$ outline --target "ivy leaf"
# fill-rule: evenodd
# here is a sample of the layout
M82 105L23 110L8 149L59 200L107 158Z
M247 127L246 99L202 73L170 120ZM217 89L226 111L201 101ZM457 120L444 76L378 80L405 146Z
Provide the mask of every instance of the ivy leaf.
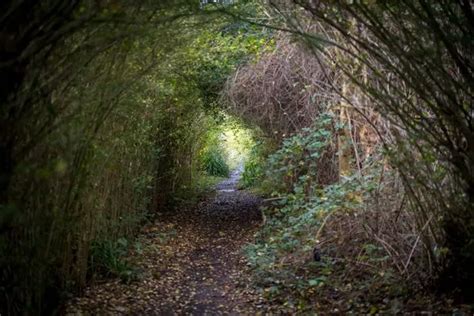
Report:
M326 281L326 277L322 276L320 277L308 280L308 284L311 286L317 286L325 282Z

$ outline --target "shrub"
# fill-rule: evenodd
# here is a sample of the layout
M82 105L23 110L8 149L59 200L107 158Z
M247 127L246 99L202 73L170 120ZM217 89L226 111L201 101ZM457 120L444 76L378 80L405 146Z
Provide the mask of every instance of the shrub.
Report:
M276 13L284 12L299 33L301 29L308 30L303 37L319 63L332 65L339 82L334 81L334 91L348 107L360 112L370 108L375 110L386 120L389 132L382 136L389 150L392 166L396 167L403 181L407 197L413 209L428 259L426 269L436 271L433 275L439 279L438 286L441 291L460 290L467 300L474 301L474 211L474 165L472 72L473 59L472 48L472 4L468 1L444 1L435 0L394 2L376 1L321 1L316 5L299 2L294 6L289 2L278 2Z
M310 128L304 128L297 134L284 140L280 149L268 157L268 169L266 174L267 180L274 184L276 193L297 192L299 189L309 195L321 185L334 183L338 178L338 167L334 156L333 135L333 115L329 112L321 114Z
M202 159L203 168L209 175L227 177L230 171L225 159L224 155L222 151L218 146L212 146L206 150L203 154Z
M103 276L113 276L120 277L123 281L127 282L131 281L137 277L137 271L131 264L124 259L129 250L129 241L124 238L120 238L116 241L106 240L95 241L92 245L91 249L90 264L92 271L97 271Z
M427 273L423 268L423 249L412 236L417 236L416 223L410 210L404 203L404 192L396 172L385 164L378 146L373 149L373 158L365 161L363 170L344 177L337 181L337 157L334 145L338 128L331 113L323 113L310 128L303 129L295 136L285 139L280 148L267 159L266 165L268 169L260 183L264 186L273 185L273 203L264 209L265 226L256 236L256 242L246 248L247 256L257 278L257 285L267 299L286 303L286 312L303 311L313 308L316 301L335 290L349 300L358 292L373 289L366 301L383 297L400 296L405 289L403 281L409 280L414 288ZM314 260L314 248L318 251L319 262ZM352 308L351 303L336 308ZM346 290L347 280L351 280L351 287ZM327 305L335 303L330 300Z
M244 170L242 174L241 183L244 188L250 187L257 183L259 179L262 179L264 172L264 165L265 163L263 149L263 143L259 142L252 148L245 162L244 166Z

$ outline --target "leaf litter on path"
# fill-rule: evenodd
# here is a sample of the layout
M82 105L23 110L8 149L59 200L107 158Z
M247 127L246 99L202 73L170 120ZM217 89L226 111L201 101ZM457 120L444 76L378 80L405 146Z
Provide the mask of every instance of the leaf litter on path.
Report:
M152 224L145 227L138 239L142 246L141 251L132 253L130 259L141 273L139 279L129 284L114 280L109 280L86 289L82 297L71 300L65 307L66 315L168 315L180 314L205 315L228 314L232 315L260 313L264 306L262 296L252 289L251 273L242 254L242 246L251 241L261 221L261 214L258 208L261 200L247 192L235 190L238 174L218 185L216 195L207 199L194 208L176 211L169 214L163 214Z

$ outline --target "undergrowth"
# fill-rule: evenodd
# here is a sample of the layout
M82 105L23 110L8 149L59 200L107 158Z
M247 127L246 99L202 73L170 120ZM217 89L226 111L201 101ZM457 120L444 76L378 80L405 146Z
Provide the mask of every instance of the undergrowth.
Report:
M132 261L128 260L129 253L142 254L142 244L132 236L119 238L115 240L109 239L99 239L92 242L91 249L91 253L89 258L90 276L93 280L109 278L118 278L123 282L128 283L139 280L141 276L141 272ZM194 183L192 187L183 186L176 192L174 199L170 205L175 209L196 204L198 200L210 192L223 178L200 173ZM145 218L123 219L122 221L127 222L131 220L142 223L151 219ZM164 234L161 238L168 238Z
M117 277L126 282L130 282L137 279L139 274L137 269L133 264L126 260L126 256L132 247L139 253L141 252L141 245L137 242L131 244L129 240L125 238L120 238L116 241L108 240L103 240L92 242L90 261L90 265L92 273L97 273L102 277Z
M248 188L254 186L258 180L262 179L264 172L263 166L264 160L264 142L257 142L251 149L247 158L244 165L244 170L240 182L240 186L243 188Z
M294 193L286 194L280 194L279 199L263 210L267 220L264 227L257 235L256 242L246 248L246 254L255 273L258 286L266 299L284 304L290 310L296 309L300 310L313 309L316 303L316 297L321 295L322 291L340 291L339 286L357 287L350 281L345 283L338 278L342 275L339 270L346 265L354 264L344 259L344 245L332 243L324 231L326 227L331 220L340 216L351 217L356 217L364 202L368 198L376 183L369 177L352 177L344 182L330 185L317 189L314 195L306 196L301 188L303 182L296 185ZM386 262L388 258L380 246L371 244L367 241L359 240L363 251L356 255L355 260L371 265ZM392 280L393 272L386 270L372 280L386 284ZM370 286L366 282L361 287Z
M416 242L416 228L412 214L403 203L403 190L396 173L384 161L380 153L375 152L376 158L367 160L365 169L335 181L331 162L337 159L334 153L334 136L340 127L335 125L332 113L324 113L318 117L311 127L303 129L296 135L283 140L281 147L265 161L261 167L267 170L259 184L270 196L270 204L264 207L265 222L263 228L257 233L255 243L247 246L245 250L249 263L255 274L256 286L266 299L281 304L285 312L308 311L320 307L327 308L322 312L346 312L355 310L370 314L381 312L392 313L400 312L407 303L408 295L419 289L420 279L430 275L421 271L423 256L422 246ZM412 285L410 291L405 285L408 279Z
M209 175L213 176L217 176L226 177L229 175L229 167L227 163L223 152L220 148L216 146L212 146L203 153L202 160L203 167Z
M183 206L192 206L196 204L200 199L210 193L215 187L218 183L225 179L226 177L209 175L206 171L201 171L196 174L196 178L194 182L189 186L185 185L181 186L179 190L177 190L172 198L172 201L170 205L173 209L177 209Z

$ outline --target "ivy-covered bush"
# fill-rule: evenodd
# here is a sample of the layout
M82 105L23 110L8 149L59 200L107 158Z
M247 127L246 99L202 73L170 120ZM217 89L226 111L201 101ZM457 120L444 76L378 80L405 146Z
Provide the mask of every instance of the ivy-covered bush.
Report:
M316 121L310 127L301 129L301 131L294 136L284 139L280 148L274 154L270 155L267 162L268 166L266 173L266 181L275 185L274 189L272 193L277 195L281 193L285 194L289 192L296 194L301 193L309 196L313 194L321 185L334 183L338 178L337 159L335 159L334 131L336 127L333 118L333 114L329 112L320 115Z
M302 129L300 133L284 140L279 149L268 158L265 164L267 169L261 184L272 195L270 204L263 209L265 220L263 228L256 234L256 242L246 247L246 254L257 278L257 285L265 298L283 303L287 312L314 307L315 291L324 288L326 283L339 284L337 279L331 277L337 268L333 257L338 255L332 244L327 244L320 248L324 230L333 217L342 216L353 216L366 207L366 202L372 199L372 194L381 179L374 174L380 174L381 167L378 163L372 166L372 171L364 175L355 174L336 182L337 168L337 157L334 153L334 140L339 127L334 122L332 113L322 113L309 128ZM360 239L358 244L370 252L365 260L387 260L386 255L370 242ZM347 252L341 245L339 257Z
M256 243L246 246L247 257L257 278L257 285L267 299L286 302L288 310L303 309L314 299L314 289L323 286L334 269L332 256L328 255L329 250L323 250L322 254L317 254L322 258L317 263L314 259L314 250L321 251L317 248L321 238L320 233L331 216L340 213L352 213L362 205L363 199L361 192L370 188L374 184L353 178L342 183L329 185L319 189L314 194L306 195L303 189L305 181L301 182L303 186L297 185L294 193L286 194L280 194L279 199L263 210L266 220L265 225L256 237Z

